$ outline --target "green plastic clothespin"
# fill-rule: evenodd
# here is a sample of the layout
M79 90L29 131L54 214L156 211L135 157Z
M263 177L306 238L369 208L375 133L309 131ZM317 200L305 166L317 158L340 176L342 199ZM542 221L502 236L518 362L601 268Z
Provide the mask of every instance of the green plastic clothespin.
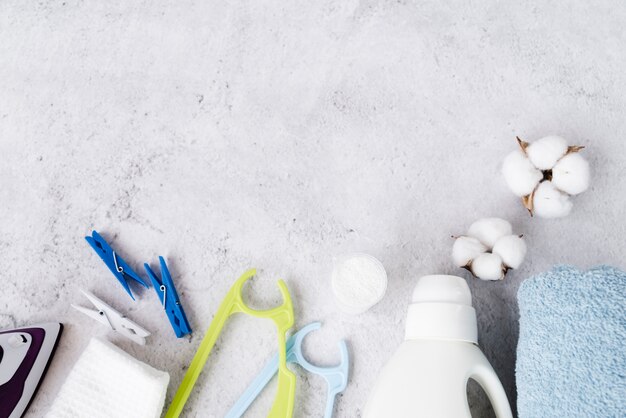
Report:
M185 375L164 418L178 418L182 412L185 404L229 316L238 313L243 313L254 317L270 319L275 323L278 330L278 342L279 362L277 395L267 418L288 418L292 417L294 406L296 377L286 366L286 333L293 325L294 321L293 304L286 285L283 280L279 280L277 283L283 299L283 305L268 310L260 311L249 308L244 302L242 296L242 290L245 283L256 274L256 269L250 269L243 274L233 285L222 302Z

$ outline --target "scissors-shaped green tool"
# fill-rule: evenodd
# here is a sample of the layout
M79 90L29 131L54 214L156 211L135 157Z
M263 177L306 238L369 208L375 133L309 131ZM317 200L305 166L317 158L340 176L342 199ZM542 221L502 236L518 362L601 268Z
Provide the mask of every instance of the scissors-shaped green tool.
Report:
M284 280L279 280L277 283L283 299L283 305L267 310L260 311L249 308L242 299L242 290L245 283L256 274L256 269L250 269L243 274L233 285L222 302L187 371L164 418L175 418L179 417L190 394L229 316L238 313L243 313L254 317L271 319L275 323L278 330L278 344L279 362L277 395L267 418L288 418L292 417L294 405L296 377L287 367L286 350L286 333L293 325L294 321L293 304Z

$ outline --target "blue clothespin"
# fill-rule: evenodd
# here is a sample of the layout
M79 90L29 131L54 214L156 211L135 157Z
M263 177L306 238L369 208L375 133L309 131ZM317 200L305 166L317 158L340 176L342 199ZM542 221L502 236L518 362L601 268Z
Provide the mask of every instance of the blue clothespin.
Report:
M336 395L344 390L347 386L349 374L349 357L347 347L344 339L339 342L341 361L337 366L324 368L316 366L308 362L302 352L302 342L307 334L321 327L320 322L315 322L304 327L293 335L287 341L287 363L297 363L307 371L321 376L326 380L328 387L327 399L324 417L329 418L333 417L334 403ZM276 354L248 387L228 413L225 418L240 418L277 372L278 368L278 354Z
M192 332L192 331L182 306L167 266L163 257L159 256L161 275L163 280L159 280L158 278L147 263L144 264L144 267L162 304L170 322L178 339Z
M147 288L148 284L143 281L132 269L109 245L94 229L91 236L84 237L86 240L108 267L134 301L135 299L131 291L127 280L131 279L139 283Z

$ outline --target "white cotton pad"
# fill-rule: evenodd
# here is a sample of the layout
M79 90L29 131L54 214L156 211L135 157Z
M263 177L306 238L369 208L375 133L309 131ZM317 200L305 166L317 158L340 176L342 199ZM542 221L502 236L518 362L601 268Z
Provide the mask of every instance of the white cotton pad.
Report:
M369 255L365 254L351 254L337 260L334 267L331 280L332 284L332 289L338 304L344 312L352 314L359 314L365 312L381 300L386 292L387 284L387 275L381 262Z
M97 339L92 339L73 368L62 387L51 408L45 418L80 418L84 417L95 418L161 418L170 374L158 370L134 358L113 344Z

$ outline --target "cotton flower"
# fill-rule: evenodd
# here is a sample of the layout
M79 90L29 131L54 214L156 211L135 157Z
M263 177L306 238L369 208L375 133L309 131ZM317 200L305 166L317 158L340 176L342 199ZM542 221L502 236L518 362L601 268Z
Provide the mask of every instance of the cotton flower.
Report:
M506 182L513 193L521 197L524 205L532 215L536 214L541 217L550 218L562 217L568 215L572 207L571 196L584 192L589 187L590 173L588 162L578 152L584 147L578 146L568 146L565 140L558 136L548 136L531 143L526 142L517 138L520 149L512 152L503 160L502 172Z
M484 218L476 221L469 227L467 235L456 237L452 251L452 255L455 265L469 270L474 276L483 280L502 280L509 269L517 269L523 261L527 250L526 245L521 235L513 235L510 223L500 218Z

